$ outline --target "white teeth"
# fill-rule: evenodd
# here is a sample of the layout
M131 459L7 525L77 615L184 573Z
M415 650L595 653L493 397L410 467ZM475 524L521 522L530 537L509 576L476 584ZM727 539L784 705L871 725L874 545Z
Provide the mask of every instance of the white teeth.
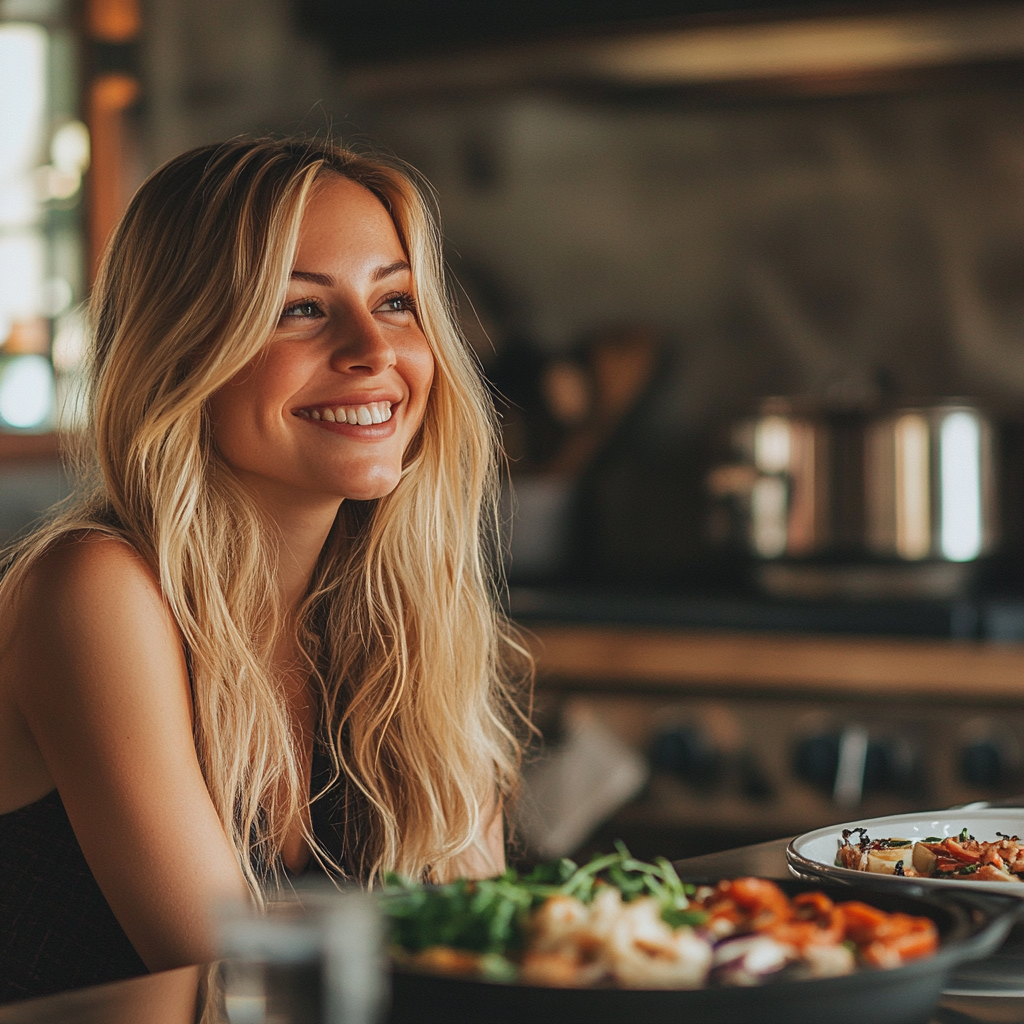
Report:
M328 407L305 409L297 411L299 416L317 421L323 421L365 426L384 423L392 418L392 402L385 401L371 403L362 406L329 408Z

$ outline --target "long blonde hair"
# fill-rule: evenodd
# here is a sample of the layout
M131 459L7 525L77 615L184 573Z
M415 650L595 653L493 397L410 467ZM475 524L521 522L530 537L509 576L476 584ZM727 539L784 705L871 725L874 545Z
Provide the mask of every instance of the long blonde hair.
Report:
M419 188L399 169L320 141L243 140L194 150L167 162L142 185L108 244L90 304L95 349L90 376L91 448L100 476L92 491L22 545L2 586L8 595L38 556L73 529L95 528L127 540L150 565L182 633L191 668L197 753L209 791L254 893L278 874L285 834L309 804L281 679L271 669L271 651L284 630L294 630L320 697L319 739L330 752L333 784L346 794L345 848L338 864L306 829L316 859L372 882L386 871L441 880L451 876L499 801L513 795L518 775L517 684L529 675L525 652L496 608L493 564L486 547L494 517L497 443L493 410L477 368L455 325L443 281L440 234ZM386 498L343 504L297 615L276 604L277 541L213 446L206 402L265 346L281 313L306 201L326 174L340 174L370 189L388 210L412 267L421 327L433 350L435 374L422 428L406 453L401 482Z

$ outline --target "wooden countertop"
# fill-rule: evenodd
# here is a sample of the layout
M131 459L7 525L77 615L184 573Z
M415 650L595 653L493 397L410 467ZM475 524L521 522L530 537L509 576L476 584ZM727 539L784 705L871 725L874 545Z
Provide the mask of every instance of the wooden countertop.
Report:
M544 624L532 626L526 633L537 662L539 682L549 685L611 687L626 684L657 688L677 687L841 694L852 696L939 697L944 699L1024 701L1024 644L998 644L976 641L801 635L678 629Z

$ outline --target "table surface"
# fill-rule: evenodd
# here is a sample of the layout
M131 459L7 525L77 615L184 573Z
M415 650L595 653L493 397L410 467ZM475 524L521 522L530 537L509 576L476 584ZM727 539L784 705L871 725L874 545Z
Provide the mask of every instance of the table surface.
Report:
M203 1016L200 1011L207 1001L203 995L211 967L190 967L118 983L10 1005L0 1009L0 1024L174 1024L224 1024L223 1018L217 1014ZM786 839L688 859L676 863L677 871L691 877L719 877L746 875L781 878L789 877L785 859ZM1024 998L944 996L932 1019L932 1024L1024 1024Z

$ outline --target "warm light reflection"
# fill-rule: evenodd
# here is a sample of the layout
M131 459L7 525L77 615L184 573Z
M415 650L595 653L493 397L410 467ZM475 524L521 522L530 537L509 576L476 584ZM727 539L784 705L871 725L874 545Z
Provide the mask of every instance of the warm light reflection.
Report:
M60 171L82 173L87 169L90 162L90 138L87 126L79 121L69 121L55 131L50 144L50 155L53 166Z
M811 18L751 25L741 24L695 28L631 36L611 41L599 40L589 46L589 61L609 76L635 82L656 83L727 80L783 76L853 74L900 67L943 65L963 60L1018 56L1020 49L1020 31L1024 26L1024 14L1014 5L969 10L976 5L964 4L968 10L906 13L900 16L867 16Z
M91 83L89 95L89 120L92 143L92 163L90 205L90 260L94 273L98 266L106 240L124 210L126 199L124 193L123 120L125 111L138 99L139 83L135 79L120 73L110 73L98 77Z
M941 547L943 556L952 561L967 561L978 557L982 550L981 431L977 418L968 412L958 411L947 415L940 428L941 515Z
M783 473L789 469L791 453L790 423L781 416L767 416L758 421L755 429L754 450L755 465L762 473Z
M929 427L924 417L917 414L906 414L897 419L894 430L895 452L895 485L896 543L897 553L901 558L912 560L926 558L931 546L930 461Z
M751 529L753 546L758 555L765 558L777 558L786 551L788 507L786 481L780 476L765 476L760 478L754 486L751 495Z
M137 37L141 31L142 25L141 9L138 0L92 0L87 6L87 22L89 34L94 38L113 43L125 43Z

